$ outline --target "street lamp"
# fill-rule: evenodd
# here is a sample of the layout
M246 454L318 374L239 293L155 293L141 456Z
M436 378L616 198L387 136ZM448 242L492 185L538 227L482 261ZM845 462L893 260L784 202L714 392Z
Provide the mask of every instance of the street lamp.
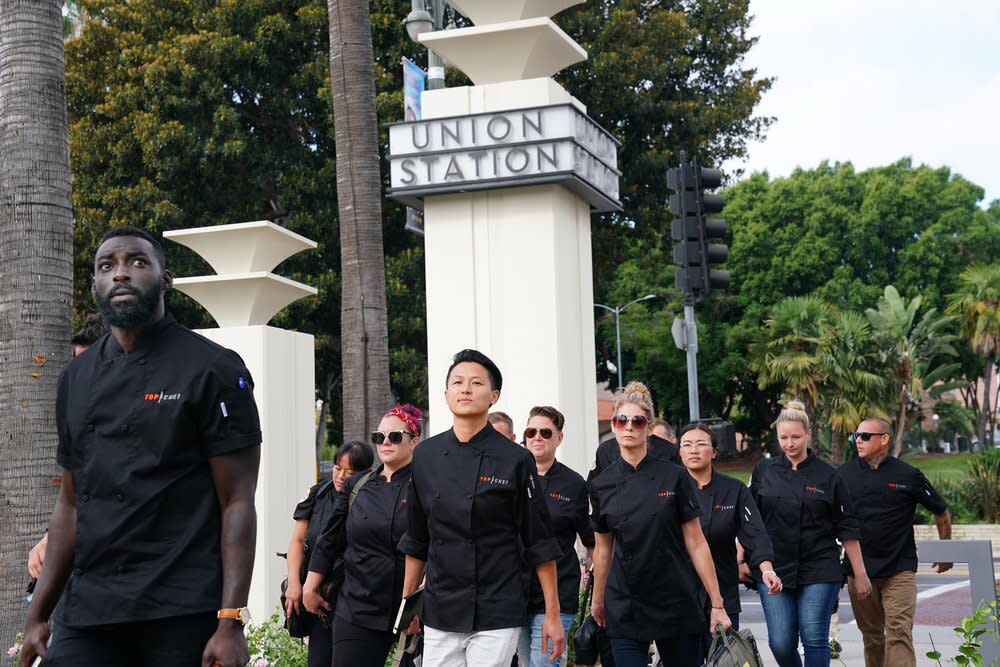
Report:
M629 306L633 304L657 298L656 294L648 294L625 304L613 308L603 304L595 303L594 306L611 312L615 314L616 334L617 362L618 387L623 387L622 354L620 328L620 314Z
M411 41L419 42L419 35L432 31L441 30L443 26L445 0L429 0L431 11L427 9L427 0L411 0L411 11L403 22ZM444 88L444 66L443 59L433 51L428 48L428 89L433 90Z

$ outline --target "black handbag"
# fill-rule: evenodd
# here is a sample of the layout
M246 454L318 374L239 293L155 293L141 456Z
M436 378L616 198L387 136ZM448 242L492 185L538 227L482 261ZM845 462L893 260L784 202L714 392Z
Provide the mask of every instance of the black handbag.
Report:
M712 642L705 661L702 667L762 667L763 663L753 635L749 629L737 630L729 629L724 631L719 625L714 632Z
M596 665L601 656L600 646L603 630L592 617L589 612L593 591L593 572L590 570L584 595L580 605L580 614L582 619L572 639L574 648L575 664L580 665Z
M286 614L284 626L288 632L290 636L297 638L304 638L309 636L313 623L313 615L304 609L298 612L293 611L291 614ZM286 607L286 599L285 595L288 581L286 577L281 583L281 588L280 603L283 611Z

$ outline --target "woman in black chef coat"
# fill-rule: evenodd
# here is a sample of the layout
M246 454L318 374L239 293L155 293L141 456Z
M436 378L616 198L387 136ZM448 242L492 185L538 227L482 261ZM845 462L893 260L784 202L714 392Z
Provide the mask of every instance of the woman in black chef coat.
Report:
M561 619L564 631L568 634L578 607L581 575L580 565L575 546L577 535L588 552L588 559L593 558L594 534L589 522L589 509L586 482L579 474L556 460L556 450L562 444L565 418L555 407L537 406L530 410L527 426L524 431L525 446L534 457L538 473L538 487L545 498L549 513L552 531L563 553L556 562ZM540 583L533 572L530 573L528 623L521 632L518 648L518 657L521 665L529 667L560 667L561 656L553 660L541 651L541 625L544 619L545 605Z
M802 667L797 646L801 637L807 667L826 667L830 664L829 627L834 604L844 580L840 559L840 540L854 569L856 593L863 599L872 591L859 546L860 528L852 509L848 488L835 469L815 457L808 449L811 437L809 419L801 402L791 401L781 412L774 426L783 455L759 461L751 477L750 490L762 516L774 548L776 568L784 589L772 596L761 582L758 586L767 625L769 646L780 667Z
M309 667L329 667L332 654L332 638L329 625L321 618L307 613L302 605L302 585L307 577L309 557L330 517L334 506L334 498L342 489L346 480L354 473L370 469L374 461L372 450L365 442L351 441L340 447L336 454L331 478L313 486L306 498L298 504L293 514L295 528L288 548L287 559L288 579L285 607L286 614L305 614L310 627L309 642Z
M546 503L538 487L536 465L532 455L496 431L487 419L490 408L499 398L503 378L494 362L477 350L464 350L456 355L446 375L445 399L454 419L453 428L425 440L415 455L409 494L409 526L398 547L406 556L405 595L417 589L426 568L426 582L423 595L424 664L431 666L509 667L526 616L527 602L523 579L525 567L534 568L542 588L546 611L542 627L542 648L553 657L562 654L564 633L559 615L556 561L561 554L557 541L551 536Z
M311 556L303 597L308 610L318 614L329 615L331 608L316 591L336 557L343 554L344 577L333 613L333 664L354 667L380 667L384 664L393 640L392 627L401 596L405 563L403 555L395 548L407 525L407 492L414 449L420 438L420 410L408 405L394 407L384 415L371 440L377 446L381 464L368 473L357 474L349 479L338 496L331 517Z
M726 611L734 627L738 629L741 607L739 597L740 566L747 564L759 572L754 577L764 582L769 594L777 594L781 589L781 582L774 569L772 546L756 506L746 485L738 479L720 474L713 469L712 462L717 455L718 443L715 433L702 423L691 423L680 430L680 459L697 486L697 496L701 509L700 524L710 548ZM738 544L743 555L737 556Z
M590 481L592 520L596 535L595 576L591 613L598 623L606 628L617 667L646 667L649 644L655 640L660 656L669 656L672 667L698 667L703 637L708 627L731 626L719 588L711 553L698 520L701 511L692 479L681 466L648 455L647 439L653 407L648 389L640 382L631 382L618 394L611 425L622 457Z

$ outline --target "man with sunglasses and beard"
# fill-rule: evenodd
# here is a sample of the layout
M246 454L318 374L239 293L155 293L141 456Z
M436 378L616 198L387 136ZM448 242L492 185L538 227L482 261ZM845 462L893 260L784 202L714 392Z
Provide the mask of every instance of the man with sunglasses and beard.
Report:
M866 570L872 585L871 595L863 599L855 595L851 563L845 559L844 567L848 574L852 608L863 637L866 667L913 667L916 663L912 633L916 602L915 572L917 568L916 550L912 525L917 503L934 513L940 540L951 539L951 522L946 503L919 470L888 454L893 435L890 424L882 418L869 418L862 421L854 435L858 458L842 465L838 470L849 489L861 529L861 549ZM936 563L932 566L941 574L951 568L952 563Z
M29 612L22 651L24 667L40 654L46 666L101 667L238 667L250 659L243 631L256 540L255 492L260 452L261 432L250 375L238 355L179 325L166 311L162 294L173 286L161 245L143 229L119 226L106 233L95 256L93 289L96 305L111 331L68 365L58 380L56 411L58 437L57 461L63 470L61 487L49 526L46 559ZM46 651L47 621L65 586L66 592L59 633Z

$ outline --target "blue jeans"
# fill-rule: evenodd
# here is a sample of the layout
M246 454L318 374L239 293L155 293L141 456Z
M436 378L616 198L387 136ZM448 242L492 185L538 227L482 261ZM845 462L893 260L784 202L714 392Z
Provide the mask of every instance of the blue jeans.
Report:
M703 662L698 658L702 648L703 634L690 634L655 640L656 646L664 665L672 667L697 667ZM648 663L649 641L615 638L610 638L610 641L616 667L647 667Z
M759 583L758 588L767 625L769 646L779 667L802 667L803 663L798 654L798 644L801 637L805 658L805 667L828 667L830 663L829 628L834 604L842 584L838 582L805 585L793 590L783 591L774 596L768 595L766 585Z
M562 659L561 655L551 662L548 657L553 648L550 641L547 652L543 654L541 647L542 633L542 623L545 617L543 613L530 617L528 626L522 627L517 649L518 664L528 667L559 667ZM567 644L571 639L568 634L576 615L562 613L559 615L562 623Z

